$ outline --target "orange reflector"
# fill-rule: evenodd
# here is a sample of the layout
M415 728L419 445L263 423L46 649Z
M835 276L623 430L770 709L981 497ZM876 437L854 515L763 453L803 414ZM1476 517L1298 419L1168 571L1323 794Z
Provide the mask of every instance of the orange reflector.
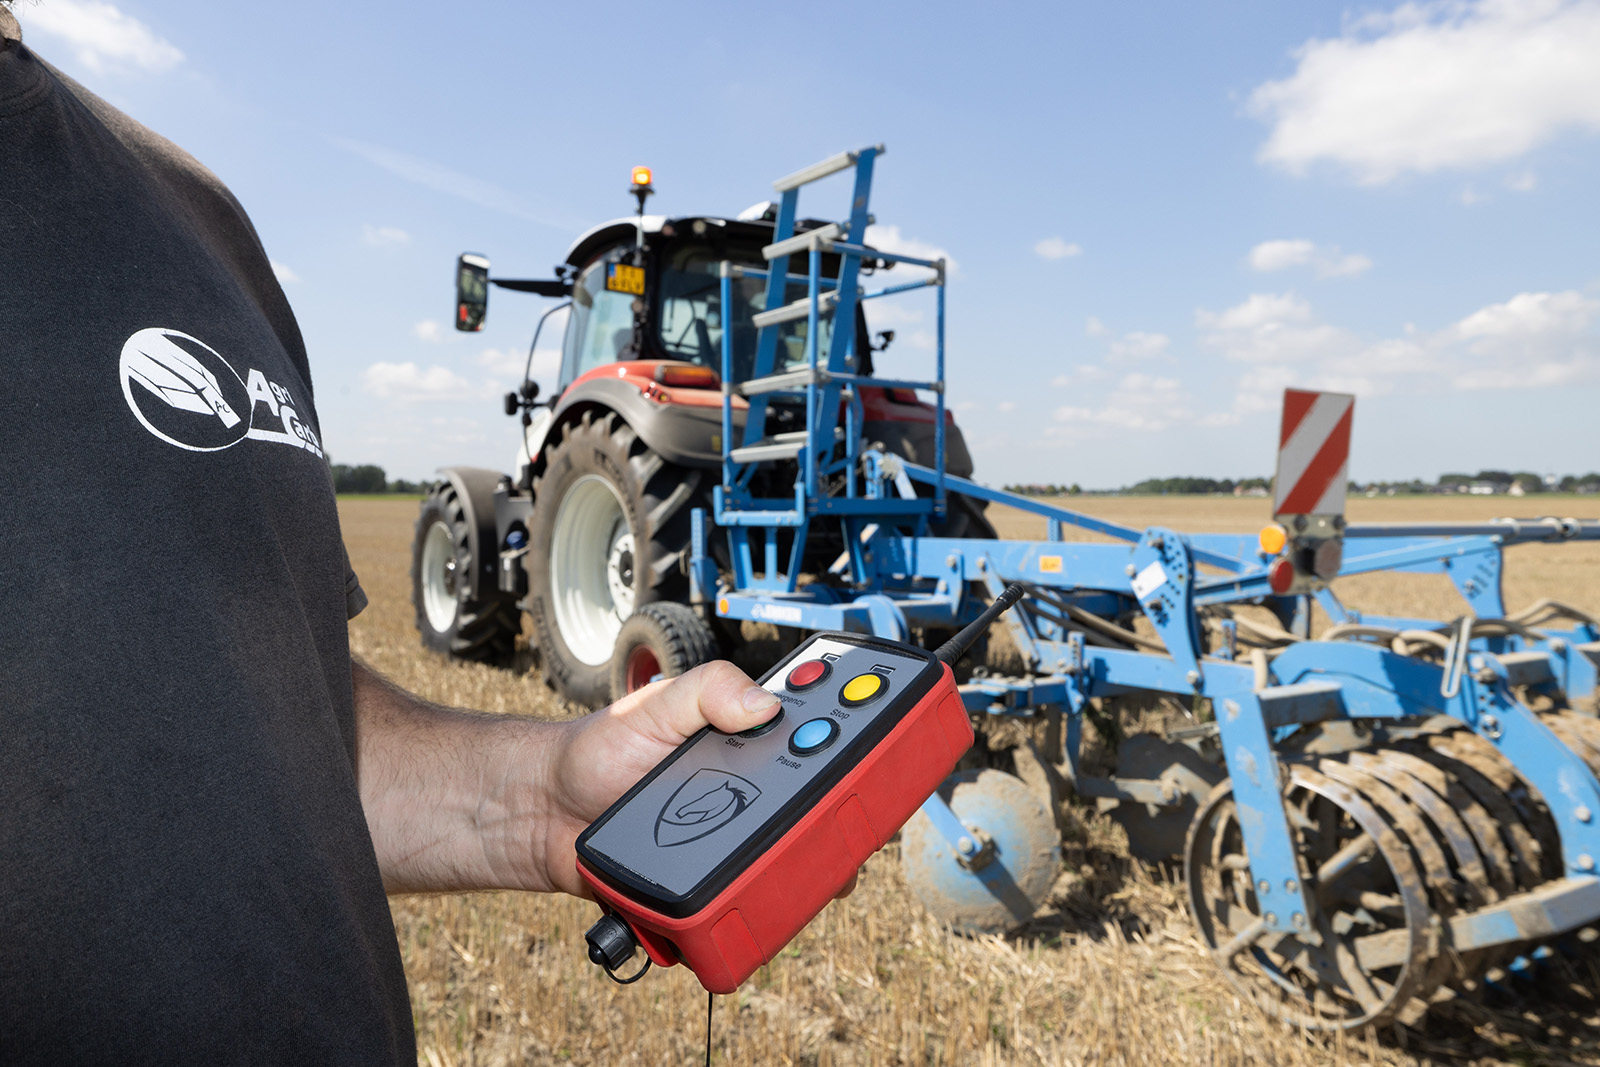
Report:
M719 598L717 606L719 615L725 615L729 612L730 606L729 600L726 598Z
M637 166L632 169L632 184L636 186L649 186L652 182L652 173L651 168L644 166Z
M658 366L654 376L656 381L665 385L692 388L717 388L720 383L719 375L709 368L693 365L664 363Z
M1280 558L1273 562L1268 571L1269 584L1274 592L1281 595L1286 593L1292 588L1295 577L1295 570L1292 562L1286 558Z
M1287 533L1283 527L1276 524L1269 524L1261 529L1258 535L1258 539L1262 552L1268 555L1277 555L1284 547L1287 541Z

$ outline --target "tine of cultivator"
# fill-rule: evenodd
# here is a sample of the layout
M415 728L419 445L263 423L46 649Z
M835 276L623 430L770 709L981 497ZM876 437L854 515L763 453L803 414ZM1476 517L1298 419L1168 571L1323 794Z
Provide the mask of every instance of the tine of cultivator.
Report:
M1486 812L1498 838L1506 847L1512 883L1516 890L1528 888L1537 880L1538 864L1531 836L1521 822L1504 793L1496 788L1479 767L1480 757L1476 754L1463 754L1455 750L1443 735L1432 735L1417 754L1439 766Z
M1405 768L1403 762L1404 754L1381 748L1375 750L1351 752L1348 757L1351 765L1390 783L1424 814L1444 840L1450 851L1459 885L1467 891L1474 905L1490 904L1496 897L1490 885L1481 855L1461 817L1441 797Z
M1406 750L1388 747L1383 754L1384 762L1396 765L1416 778L1436 794L1444 798L1450 809L1458 813L1466 824L1485 866L1485 874L1495 898L1516 892L1516 875L1510 853L1500 836L1495 819L1445 767Z
M1455 902L1455 882L1443 850L1414 808L1389 786L1374 777L1338 760L1326 759L1319 762L1318 769L1327 776L1356 790L1377 807L1393 826L1399 829L1408 840L1423 869L1424 879L1432 891L1436 909L1453 910Z
M1458 769L1467 785L1495 816L1516 857L1519 886L1528 888L1558 873L1559 854L1555 831L1541 801L1534 802L1525 783L1517 776L1507 760L1483 739L1464 729L1450 734L1436 736L1429 741L1435 751L1459 760Z

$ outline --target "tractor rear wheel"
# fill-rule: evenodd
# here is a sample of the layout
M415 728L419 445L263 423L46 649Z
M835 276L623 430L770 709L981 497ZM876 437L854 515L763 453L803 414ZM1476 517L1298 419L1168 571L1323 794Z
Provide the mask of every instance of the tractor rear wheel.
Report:
M933 536L944 538L998 539L998 534L985 514L985 503L972 497L957 493L949 493L947 497L947 516L944 522L932 524Z
M594 708L611 699L611 662L624 621L646 603L687 599L686 564L691 508L703 501L702 472L669 463L649 448L617 413L594 410L564 427L545 450L544 470L533 481L534 504L527 561L530 607L547 682L569 700Z
M614 701L649 684L659 678L673 678L715 658L718 652L717 639L710 626L698 612L683 604L662 601L644 605L624 622L618 636L611 664L611 696Z
M412 594L417 626L425 646L456 658L499 664L509 663L520 628L520 617L511 601L493 596L473 599L466 594L466 584L476 565L471 548L469 518L454 486L447 481L434 485L423 502L416 524L411 568Z

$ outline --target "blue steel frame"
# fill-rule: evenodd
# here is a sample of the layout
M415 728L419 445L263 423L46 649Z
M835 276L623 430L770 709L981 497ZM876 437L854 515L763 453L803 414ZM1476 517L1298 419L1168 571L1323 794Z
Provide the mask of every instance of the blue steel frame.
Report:
M1586 622L1569 629L1470 637L1447 669L1359 640L1297 642L1260 669L1234 660L1230 629L1220 647L1208 650L1197 608L1230 603L1264 603L1292 625L1309 626L1310 597L1277 597L1267 583L1268 557L1253 537L1127 527L951 476L944 471L944 263L880 252L863 245L872 168L881 146L849 155L856 174L850 216L834 237L810 242L806 275L788 274L788 253L772 255L766 271L723 265L722 307L731 308L731 280L739 273L766 279L765 313L781 310L791 282L806 282L805 440L788 457L798 462L792 498L756 498L748 489L752 472L770 459L738 457L738 450L765 444L768 399L799 390L793 374L775 375L778 325L760 326L752 382L732 383L731 331L723 331L723 481L714 494L715 522L730 538L731 582L724 585L706 546L711 526L698 508L692 516L692 595L727 619L762 621L809 630L850 630L904 641L912 628L963 624L1006 582L1021 581L1037 591L1006 618L1029 671L1024 677L976 679L961 689L969 710L994 716L1063 712L1068 766L1076 771L1082 716L1091 699L1141 690L1210 700L1266 926L1316 941L1282 797L1275 740L1294 727L1334 719L1401 719L1448 714L1496 746L1544 797L1558 828L1567 877L1591 881L1600 855L1600 781L1515 695L1504 654L1543 653L1553 687L1581 699L1596 691L1600 630ZM1464 598L1469 617L1502 617L1501 562L1505 546L1533 541L1600 539L1600 522L1544 521L1468 525L1350 525L1341 576L1384 571L1446 574ZM855 302L932 286L939 301L935 380L895 382L853 374ZM936 463L928 468L862 449L858 383L932 390L937 398ZM929 536L928 522L942 518L949 490L1045 516L1047 541L962 540ZM834 569L839 582L798 585L810 524L824 516L839 518L848 549ZM1165 652L1091 646L1072 621L1078 609L1130 626L1141 614L1154 629ZM933 279L858 293L862 258L931 267ZM1436 630L1438 621L1359 615L1325 588L1314 597L1333 621ZM935 793L924 810L960 855L970 853L983 828L964 826ZM773 244L793 243L799 184L782 189ZM1586 881L1568 928L1600 917L1600 897ZM836 321L825 362L816 343L827 292ZM743 445L733 443L733 393L750 397ZM1529 933L1499 914L1483 937L1509 941ZM1069 525L1122 543L1072 543L1062 538ZM820 276L824 252L840 257L836 280ZM905 479L933 487L932 498L912 495ZM779 534L793 537L785 567L779 560ZM844 493L824 493L825 480L842 475ZM752 534L763 548L758 569Z

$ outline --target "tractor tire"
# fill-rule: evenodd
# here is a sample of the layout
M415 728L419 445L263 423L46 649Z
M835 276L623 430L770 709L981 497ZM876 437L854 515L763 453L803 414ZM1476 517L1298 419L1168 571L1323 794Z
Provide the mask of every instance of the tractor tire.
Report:
M934 537L996 540L999 536L985 514L986 502L961 494L952 492L947 495L947 509L945 522L932 524L931 531Z
M624 621L646 603L687 600L687 567L691 508L705 505L704 472L670 463L649 449L629 424L613 412L595 410L564 426L544 451L544 467L532 483L534 501L526 566L529 582L529 604L547 683L570 701L596 708L610 701L613 651Z
M683 604L661 601L644 605L624 622L618 636L611 664L611 696L614 701L649 684L655 678L674 678L718 656L718 641L710 626L698 612Z
M520 616L511 600L493 596L474 600L465 598L457 583L464 583L475 566L470 545L468 514L453 485L447 481L435 484L424 499L416 524L411 568L412 596L418 629L424 646L458 659L504 665L511 662L515 641L521 630Z

